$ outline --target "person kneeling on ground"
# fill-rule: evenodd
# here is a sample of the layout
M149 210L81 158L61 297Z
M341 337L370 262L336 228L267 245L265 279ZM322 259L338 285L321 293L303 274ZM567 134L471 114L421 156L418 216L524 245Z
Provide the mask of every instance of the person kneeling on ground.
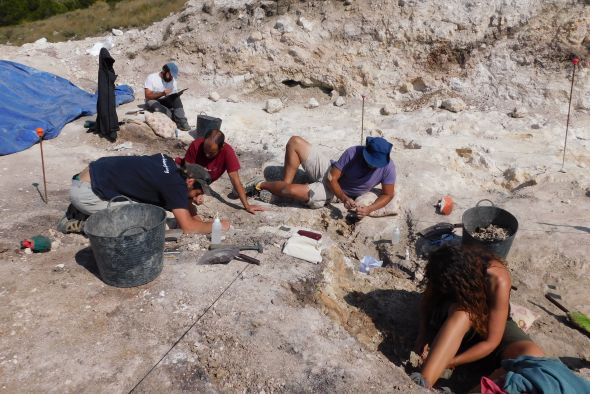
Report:
M144 90L146 109L151 112L160 112L165 114L174 121L180 130L187 131L190 129L179 94L168 97L170 94L178 92L177 86L178 68L176 64L171 62L164 65L162 69L159 73L153 73L148 76L144 84Z
M389 204L394 199L396 174L394 163L390 159L392 144L380 137L366 137L366 146L354 146L346 149L337 161L332 161L302 137L294 136L287 142L284 166L284 177L282 181L266 182L257 182L246 187L247 193L256 195L265 190L279 197L289 198L305 203L312 208L319 208L337 199L343 202L346 209L356 212L357 216L361 218ZM382 192L373 203L367 206L357 206L354 199L372 190L378 184L382 184ZM310 184L296 184L292 183L300 164L309 178L314 181Z
M207 183L202 176L205 170L196 164L178 168L172 158L161 153L149 156L132 156L104 157L90 163L88 167L73 177L70 195L71 203L65 216L58 225L58 231L83 233L83 219L101 210L106 209L111 199L118 196L124 196L134 201L159 206L173 213L179 227L186 233L211 233L212 222L206 222L197 216L193 203L202 204L203 192L209 192ZM224 230L229 229L229 221L223 218L222 223ZM129 203L126 201L112 201L111 206Z
M226 170L234 190L242 203L246 211L253 214L258 211L263 211L264 207L249 204L246 193L239 176L240 164L234 150L229 144L225 142L225 134L219 130L216 129L208 131L203 138L198 138L193 141L186 152L184 159L177 158L177 163L181 165L185 163L197 164L206 168L209 172L212 183L220 178Z
M429 256L425 276L427 283L422 299L420 327L414 350L423 360L421 373L414 373L411 377L417 384L430 388L435 384L445 369L452 369L458 366L477 361L490 362L498 368L502 359L511 359L524 355L540 357L544 353L518 326L509 316L511 281L510 274L504 262L489 252L471 247L443 246ZM494 375L501 374L502 370L497 370Z

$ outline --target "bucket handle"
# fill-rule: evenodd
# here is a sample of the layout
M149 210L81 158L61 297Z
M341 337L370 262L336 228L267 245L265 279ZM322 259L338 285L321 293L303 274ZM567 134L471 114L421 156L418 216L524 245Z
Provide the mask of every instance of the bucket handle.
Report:
M479 207L481 203L485 201L489 202L491 207L495 207L495 205L491 200L487 199L481 199L476 203L476 207ZM476 214L480 222L482 221L481 214L482 213L475 211L477 212Z
M109 200L109 202L107 206L107 209L110 209L111 203L115 200L120 198L125 199L130 203L133 203L133 201L129 198L126 196L122 195L118 195Z
M481 199L483 200L480 200L476 203L476 207L479 207L482 202L486 201L490 203L492 207L495 207L495 205L491 200L487 199Z
M132 226L122 231L119 235L119 237L123 236L123 234L124 234L130 230L135 229L141 229L145 232L147 232L147 229L143 226Z

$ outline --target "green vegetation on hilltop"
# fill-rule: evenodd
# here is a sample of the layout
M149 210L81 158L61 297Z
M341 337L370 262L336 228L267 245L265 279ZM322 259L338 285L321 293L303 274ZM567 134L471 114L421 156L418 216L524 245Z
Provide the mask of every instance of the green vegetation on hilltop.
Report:
M51 16L60 14L82 8L87 8L98 0L0 0L0 26L15 25L27 21L33 21L47 18ZM112 4L122 0L107 0L107 3Z
M144 27L167 16L172 12L179 12L187 0L0 0L0 43L16 45L35 41L43 36L52 42L57 42L72 39L79 39L90 36L99 35L113 28L119 28Z

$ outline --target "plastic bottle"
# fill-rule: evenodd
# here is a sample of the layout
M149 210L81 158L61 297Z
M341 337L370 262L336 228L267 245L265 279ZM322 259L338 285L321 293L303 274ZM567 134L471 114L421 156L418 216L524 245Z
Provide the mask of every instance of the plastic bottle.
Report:
M401 234L399 227L396 225L393 230L392 235L392 244L397 244L400 242Z
M214 244L220 244L222 240L222 227L221 222L217 214L216 215L212 225L211 239L211 243Z

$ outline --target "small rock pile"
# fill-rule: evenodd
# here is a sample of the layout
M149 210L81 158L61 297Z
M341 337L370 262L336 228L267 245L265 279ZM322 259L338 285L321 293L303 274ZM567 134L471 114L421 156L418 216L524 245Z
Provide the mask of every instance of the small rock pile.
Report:
M491 224L486 227L478 227L472 235L475 238L482 241L502 241L507 239L511 235L507 229Z

